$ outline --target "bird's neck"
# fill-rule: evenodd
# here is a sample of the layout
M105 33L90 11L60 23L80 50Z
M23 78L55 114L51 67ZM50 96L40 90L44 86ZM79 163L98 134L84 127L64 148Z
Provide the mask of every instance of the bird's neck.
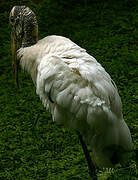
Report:
M35 31L35 35L34 36L34 32L29 32L29 31L25 33L23 37L16 37L15 39L16 47L16 51L17 53L19 49L22 48L30 47L34 45L38 42L38 33L39 32Z
M24 31L23 29L23 35L21 39L22 39L21 47L29 47L36 44L38 41L38 26L36 18L35 20L34 18L32 22L28 21L28 19L27 19L24 24L24 29L23 27Z
M20 64L22 68L23 69L27 71L31 76L34 83L36 82L37 72L37 68L39 64L37 57L39 53L38 52L37 48L34 44L33 46L25 47L20 48L17 53L17 57L20 62Z
M21 46L22 48L29 47L36 44L38 40L38 36L29 36L29 34L25 34L25 35L22 40L22 45Z
M37 61L37 52L35 48L34 50L34 46L38 41L38 27L36 19L33 19L35 20L31 22L31 26L29 21L24 24L24 32L21 43L20 44L17 49L17 56L23 69L27 70L30 75L31 73L31 76L34 82L36 81L37 69L38 64ZM29 26L28 24L29 22Z

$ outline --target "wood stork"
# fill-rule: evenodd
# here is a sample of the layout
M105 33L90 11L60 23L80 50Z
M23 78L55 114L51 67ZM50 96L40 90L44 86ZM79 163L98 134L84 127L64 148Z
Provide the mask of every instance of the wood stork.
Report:
M38 41L38 27L36 17L32 10L25 6L14 6L11 11L9 19L12 26L12 32L11 36L12 42L12 57L13 71L15 75L15 82L18 87L18 64L20 63L23 69L27 70L36 86L36 92L40 97L44 106L49 109L52 115L53 121L63 124L67 127L77 131L88 161L89 168L96 166L101 167L113 167L117 163L123 163L127 154L132 148L132 142L130 132L123 118L121 101L115 84L108 73L105 70L96 60L96 59L87 53L86 50L80 47L69 39L61 36L52 35L44 38ZM89 155L85 143L91 147L92 151L92 165L89 161Z

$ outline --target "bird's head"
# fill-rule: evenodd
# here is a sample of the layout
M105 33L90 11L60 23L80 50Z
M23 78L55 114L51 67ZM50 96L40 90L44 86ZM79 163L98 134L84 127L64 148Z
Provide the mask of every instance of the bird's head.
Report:
M36 17L33 11L29 8L25 6L14 6L11 11L10 13L9 20L12 27L11 38L12 44L11 42L12 48L11 46L12 52L12 67L15 79L15 83L17 87L19 86L18 81L18 67L19 61L17 61L16 54L17 51L22 47L22 48L30 46L36 44L36 43L38 40L38 27Z

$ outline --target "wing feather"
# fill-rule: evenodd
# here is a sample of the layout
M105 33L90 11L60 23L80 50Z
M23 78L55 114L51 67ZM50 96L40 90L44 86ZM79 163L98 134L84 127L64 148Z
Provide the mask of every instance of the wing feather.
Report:
M68 127L73 128L80 131L84 138L86 142L90 144L93 148L93 152L95 155L95 159L96 163L100 166L104 165L111 166L110 157L112 153L111 151L107 152L108 155L103 154L103 149L112 145L121 146L127 149L131 148L129 144L131 144L131 137L128 129L122 117L122 106L120 98L115 84L108 73L105 70L96 60L95 58L91 56L84 50L68 39L62 37L52 36L51 38L49 37L43 40L48 44L48 51L46 51L37 57L41 59L37 71L37 79L36 81L37 87L36 91L39 95L42 100L43 104L51 111L54 121L62 123ZM115 133L112 137L111 132ZM122 137L124 141L122 145ZM128 134L125 139L125 134ZM46 50L46 46L44 49Z

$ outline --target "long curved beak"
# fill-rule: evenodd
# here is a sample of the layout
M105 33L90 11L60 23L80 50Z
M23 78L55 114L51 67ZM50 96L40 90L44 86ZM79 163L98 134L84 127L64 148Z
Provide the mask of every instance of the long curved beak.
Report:
M12 57L12 69L14 77L14 82L17 88L19 88L18 73L18 69L19 63L17 62L16 53L16 46L15 39L15 35L12 31L11 36L11 43Z

